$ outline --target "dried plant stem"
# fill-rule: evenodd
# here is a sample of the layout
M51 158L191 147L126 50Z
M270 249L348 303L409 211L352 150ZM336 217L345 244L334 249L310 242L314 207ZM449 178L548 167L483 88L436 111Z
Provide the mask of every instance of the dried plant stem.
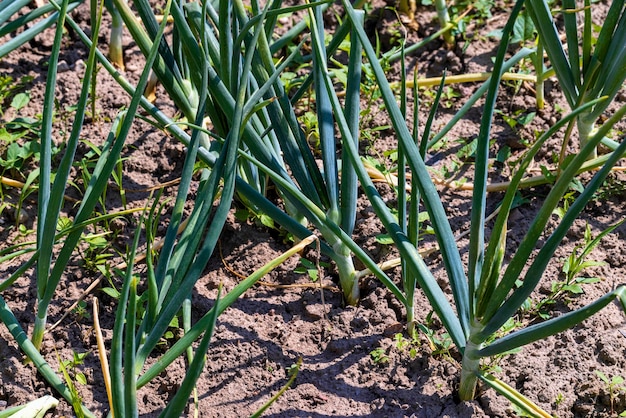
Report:
M455 75L449 75L445 77L444 83L445 85L486 81L492 76L492 73L486 72L481 73L475 73ZM531 74L526 74L507 72L502 75L502 81L520 81L536 83L537 77ZM442 77L431 77L429 78L425 78L417 79L417 83L418 87L428 87L439 86L441 83ZM407 80L406 83L407 88L411 88L415 85L413 80ZM396 87L393 83L392 87Z
M159 183L149 187L140 189L124 189L125 192L130 193L141 193L154 191L163 188L175 185L181 182L179 178L173 180L162 183ZM25 183L8 177L0 176L0 183L6 186L13 187L19 189L24 189ZM66 195L64 195L64 199L68 201L76 203L80 203L82 201ZM112 187L117 190L121 189L116 185L118 184L113 184Z
M534 176L528 177L521 181L517 188L529 188L545 184L551 183L550 179L543 175ZM433 178L435 183L457 190L473 191L473 183L465 182L454 181L450 182L441 179ZM487 185L487 192L491 193L496 192L504 192L510 187L511 183L509 180L505 182L497 182ZM582 167L580 172L593 171L599 170L602 166L592 166L592 164L587 164ZM612 172L626 171L626 167L615 167L611 168ZM556 170L552 173L556 175ZM593 159L588 162L593 162Z
M111 384L111 380L109 372L109 366L103 337L100 326L99 319L98 299L94 296L93 301L93 312L94 330L96 338L98 350L98 355L101 363L103 376L108 399L111 410L111 417L114 418L114 414L112 398Z

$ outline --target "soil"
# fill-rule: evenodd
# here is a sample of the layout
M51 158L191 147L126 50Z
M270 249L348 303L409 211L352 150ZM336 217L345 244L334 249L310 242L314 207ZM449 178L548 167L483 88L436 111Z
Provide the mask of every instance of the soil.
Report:
M446 347L446 337L422 292L416 292L417 322L428 325L442 344L431 348L424 333L413 343L403 333L406 317L402 306L386 288L372 277L361 281L362 299L358 307L344 305L333 268L323 269L323 290L305 275L294 272L299 260L295 256L263 279L264 283L251 289L220 316L197 390L200 417L239 417L253 414L289 381L289 368L300 360L303 364L292 386L264 414L275 417L484 417L516 416L517 412L504 397L481 385L474 402L460 402L455 396L459 383L460 357L454 346ZM600 371L610 378L624 375L626 361L625 317L616 302L573 329L532 344L492 363L496 375L557 417L615 416L626 409L626 390L617 387L612 398L609 387L595 372ZM290 247L279 233L256 222L238 220L234 215L235 204L220 241L220 252L214 254L193 292L193 318L200 318L212 307L220 283L229 291L244 277ZM184 158L184 146L138 119L125 149L123 183L128 208L144 206L150 197L149 188L178 179ZM504 25L507 8L498 2L490 17L470 25L452 50L436 40L407 58L407 68L425 76L488 71L499 41L486 35ZM86 407L100 417L109 411L90 315L73 312L45 336L42 353L53 369L59 370L59 358L70 359L74 353L89 353L78 367L88 382L77 386ZM497 108L510 116L537 112L530 124L512 128L499 116L493 128L493 157L507 145L512 149L511 162L523 153L523 143L553 124L567 105L553 79L546 85L547 108L538 112L531 87L503 84ZM566 257L581 243L587 223L594 235L626 217L624 176L617 172L572 228L533 297L535 301L549 294L551 283L562 278L561 268ZM618 226L588 257L603 264L585 269L585 275L601 278L598 283L583 285L583 294L564 296L548 309L553 316L590 303L625 281L626 261L623 244L626 225ZM46 394L58 396L28 362L4 326L0 328L0 402L10 408ZM0 72L17 80L28 74L31 102L18 116L34 116L41 112L46 79L46 65L54 34L51 28L0 61ZM72 115L63 108L76 103L86 49L70 30L62 52L56 99L60 105L55 126L57 144L67 138ZM119 109L128 104L128 96L104 70L98 73L97 92L98 117L87 120L81 137L101 146ZM85 267L82 254L77 254L59 285L48 315L49 325L55 324L99 274ZM177 390L187 368L181 358L137 394L141 417L157 416ZM459 148L477 135L482 111L480 102L447 136L447 146L432 154L429 163L437 170L454 165ZM35 276L31 268L2 295L26 331L31 332L36 303ZM394 252L374 239L384 231L365 199L361 199L354 239L380 262L393 258ZM523 191L524 203L513 211L507 247L514 251L549 190L546 186ZM377 33L384 51L398 34L398 21L383 2L374 0L367 28L373 36ZM461 233L469 228L470 192L442 186L440 192L454 228ZM436 15L432 7L419 6L416 25L404 29L409 44L437 31ZM450 97L438 113L435 133L457 110L479 85L465 84L452 87L457 97ZM3 210L0 220L0 249L33 237L16 230L14 212ZM100 321L109 344L117 301L101 290L105 283L92 292L100 301ZM137 215L116 220L114 247L123 252L137 224ZM397 145L391 129L382 129L367 145L367 152L378 157ZM142 68L139 51L127 36L125 77L136 83ZM36 197L28 196L19 218L31 231L36 224ZM550 164L563 138L558 135L547 143L534 168ZM124 207L113 181L105 203L107 212ZM495 163L489 180L496 182L511 177L510 167ZM23 258L2 263L0 270L3 280L24 262ZM388 124L384 114L373 105L369 128ZM439 279L445 277L439 256L433 255L426 259ZM84 5L71 14L83 27L88 27L89 13ZM74 416L71 406L63 399L51 416ZM175 111L163 91L159 91L156 104L172 115ZM471 182L471 160L465 160L455 169ZM16 203L20 191L2 186L5 200ZM495 193L489 195L489 211L494 210L503 195ZM538 320L536 316L521 314L515 320L525 325ZM68 195L79 199L82 181L76 178L78 188L68 187ZM380 193L393 200L392 188L381 182ZM164 197L175 197L176 184L164 187ZM592 5L601 13L607 11L606 1ZM398 79L399 63L390 69L390 78ZM426 121L427 102L420 107L420 120ZM70 202L64 210L71 217L76 209ZM161 221L160 234L167 227L167 211ZM458 243L464 254L468 242L461 238ZM102 49L106 51L106 30L101 36ZM91 313L92 297L87 298L86 310ZM122 261L119 257L109 260L111 267ZM5 112L3 118L10 120L17 115ZM83 155L89 151L86 144L78 151ZM558 223L555 215L547 233ZM616 99L624 103L624 93ZM390 277L400 279L395 270Z

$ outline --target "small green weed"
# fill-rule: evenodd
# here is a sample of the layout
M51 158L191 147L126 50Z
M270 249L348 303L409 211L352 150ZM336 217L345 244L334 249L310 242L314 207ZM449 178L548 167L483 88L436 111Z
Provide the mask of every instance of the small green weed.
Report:
M179 330L181 330L179 323L178 315L174 317L170 322L167 331L163 335L158 345L163 347L166 349L168 348L176 342L180 336Z
M245 207L239 208L235 211L235 216L238 221L243 222L252 221L255 225L264 227L275 230L278 229L273 219L269 216L261 212L256 212L249 207Z
M593 199L597 201L605 201L613 197L617 197L622 198L626 193L626 181L622 179L615 175L609 175L603 184L596 192Z
M305 258L300 258L299 264L293 272L300 274L307 274L312 282L316 282L319 278L319 268L329 268L331 264L323 262L319 262L319 265L314 262L309 260Z
M24 87L32 81L32 77L24 77L17 81L9 76L0 76L0 115L2 119L0 123L0 170L3 174L7 172L14 176L26 177L22 171L26 161L32 158L38 159L39 147L38 139L41 126L41 118L27 118L19 116L20 110L27 106L30 101L30 91L24 91Z
M525 109L519 109L514 111L512 115L509 115L499 110L493 112L500 115L507 125L516 132L522 127L530 124L535 117L537 112L529 112Z
M597 283L601 279L597 277L592 277L582 276L585 269L592 267L603 266L604 262L587 259L592 250L600 243L601 239L611 232L623 222L621 222L606 229L595 237L592 236L590 225L586 224L582 243L575 246L571 254L565 259L562 269L562 280L552 282L549 294L535 303L528 300L522 308L544 319L548 319L550 316L546 309L548 306L553 305L560 299L569 295L575 295L583 293L583 285Z
M18 227L19 237L23 239L27 238L29 236L35 232L33 229L29 229L28 227L23 224L20 224Z
M398 351L402 353L404 352L408 352L409 358L412 360L417 357L418 351L420 344L419 340L416 338L407 339L402 333L397 333L394 337L395 342L395 346Z
M609 394L610 410L610 414L613 415L615 414L615 401L617 397L621 394L626 394L626 388L624 376L616 375L609 379L602 371L596 370L595 372L598 377L604 382L606 386L606 390ZM626 410L619 413L619 417L626 416Z
M306 110L300 118L303 128L305 136L310 146L315 150L319 151L320 143L318 128L318 122L316 114L314 110Z
M82 353L73 352L73 356L71 360L63 360L61 363L66 370L70 371L73 376L74 376L74 380L83 385L87 384L87 380L84 374L77 369L77 367L84 364L84 359L90 354L90 350L86 352Z
M85 357L91 352L79 353L73 352L73 358L70 360L61 360L60 356L57 354L59 365L71 395L71 402L75 413L78 418L82 418L85 416L82 409L82 399L78 392L76 384L86 385L87 381L86 377L82 372L78 370L78 366L83 365Z
M511 39L511 43L528 44L534 43L537 34L535 26L529 14L524 9L517 18L515 22ZM502 29L495 29L488 33L488 36L498 40L500 40L502 36Z
M400 354L408 355L411 360L415 359L418 354L418 350L421 345L419 339L415 338L406 338L403 333L396 333L393 338L394 344L386 348L380 347L369 352L373 362L379 365L389 363L389 352L393 350Z
M553 213L559 217L559 219L563 219L571 204L575 201L577 194L576 190L571 190L565 194L562 199L562 206L559 206L554 209Z
M564 400L564 396L563 394L559 392L555 398L555 404L557 407L561 405L562 404Z
M441 333L439 336L433 329L433 317L434 311L431 311L427 316L424 324L418 323L417 326L426 338L433 354L436 355L441 355L451 359L450 350L452 346L452 340L450 336L447 332Z
M452 86L447 85L443 88L439 104L442 107L446 109L451 109L454 105L457 98L461 97L461 93ZM433 105L437 94L437 90L433 88L425 87L420 89L420 91L424 106L429 107Z
M84 301L80 301L74 309L73 312L76 316L76 321L79 322L84 319L89 319L92 317L87 309L87 305L85 301L83 300Z
M375 349L370 352L370 355L374 364L381 365L385 364L389 362L389 358L385 349L381 347Z
M102 271L108 260L115 256L111 251L111 243L107 237L110 233L106 232L105 233L95 234L87 234L83 235L83 239L89 246L84 250L79 250L82 256L85 269L92 272L102 273Z
M456 2L451 2L450 9L451 14L454 16L458 15L470 7L472 8L472 13L465 17L463 21L471 21L474 23L485 24L487 19L489 19L493 16L491 12L495 6L494 0L479 0L475 1L464 0ZM421 4L426 4L423 0Z

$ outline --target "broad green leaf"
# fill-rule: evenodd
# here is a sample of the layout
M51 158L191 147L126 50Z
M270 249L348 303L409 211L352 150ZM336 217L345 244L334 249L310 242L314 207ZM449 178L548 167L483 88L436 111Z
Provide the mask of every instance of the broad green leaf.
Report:
M25 92L21 93L18 93L13 99L11 103L11 107L12 107L16 110L20 110L28 104L30 100L30 94Z

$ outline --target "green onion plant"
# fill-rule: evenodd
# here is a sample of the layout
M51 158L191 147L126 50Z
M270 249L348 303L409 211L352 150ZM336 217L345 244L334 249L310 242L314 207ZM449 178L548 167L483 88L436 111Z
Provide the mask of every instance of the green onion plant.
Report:
M105 0L105 5L111 16L111 23L109 43L109 60L122 70L125 69L122 43L123 29L123 22L119 13L112 1L113 0Z
M272 32L276 16L306 8L310 10L311 43L325 48L320 16L325 1L308 5L282 8L272 3L262 10L254 2L250 18L242 1L220 2L216 10L209 4L183 3L173 6L174 27L181 45L160 43L160 56L153 68L166 89L188 120L196 116L196 126L212 126L202 147L214 156L221 155L227 137L237 128L241 139L238 173L241 183L237 188L237 196L256 213L265 213L298 238L308 235L305 225L312 223L323 236L323 251L335 261L347 304L356 304L359 298L358 280L352 259L355 255L401 296L401 292L378 266L351 238L356 212L356 180L350 162L339 167L333 114L325 90L321 85L320 61L315 59L312 65L312 81L315 87L317 120L320 139L321 167L317 164L314 153L307 142L291 101L286 95L279 76L299 51L297 50L276 66L272 57L269 36ZM131 10L118 0L114 0L127 26L144 53L152 44L150 29L154 16L149 7L141 1L135 3L147 32L138 25ZM352 132L358 130L360 70L359 50L354 50L349 64L347 98L344 111L350 119ZM280 210L265 197L268 178L275 184L285 205L285 211ZM203 90L208 98L203 114L199 114L192 99ZM209 80L205 88L197 76L207 71ZM197 39L205 40L206 51L199 50ZM237 112L242 112L243 124L235 124ZM337 42L330 41L329 49L336 48ZM321 54L325 62L328 53L325 49Z
M40 147L40 157L38 203L37 246L38 254L36 274L37 278L37 314L31 340L36 348L40 348L47 321L47 311L64 269L68 262L72 251L79 240L82 230L75 230L66 240L66 247L70 251L62 251L56 263L52 263L53 248L56 228L62 207L64 193L77 146L85 114L86 105L89 95L90 81L83 82L75 119L65 153L52 183L51 156L52 138L52 129L57 67L68 4L67 0L62 2L53 47L49 61L46 91L45 90ZM91 188L92 193L84 199L75 221L81 222L87 219L102 191ZM95 48L91 48L87 65L85 80L90 80L95 66ZM100 18L93 24L94 36L99 32Z
M538 32L539 46L538 51L545 50L559 82L560 87L572 110L598 98L607 96L607 100L599 101L576 118L581 149L585 146L594 135L597 129L596 123L598 119L608 108L612 101L623 86L626 76L626 3L622 0L612 0L606 19L602 22L600 32L595 39L593 33L592 10L594 6L590 0L585 0L582 8L575 0L563 1L561 12L563 18L566 40L564 45L555 24L549 1L544 0L528 0L526 6ZM605 140L604 144L614 148L618 145ZM537 66L537 74L544 74L543 67ZM589 157L593 159L596 155L595 150Z
M414 245L386 207L364 170L357 170L360 181L375 210L393 239L403 259L414 272L417 281L463 357L459 395L462 400L472 400L479 379L531 414L549 416L525 397L503 382L481 369L480 362L482 358L498 355L570 328L592 315L617 298L626 311L626 287L621 286L587 306L498 338L494 335L518 310L536 287L560 242L615 163L626 149L626 142L620 143L569 209L537 254L533 254L555 207L561 200L579 169L614 124L626 114L626 107L621 108L589 138L588 142L562 172L540 209L522 242L505 266L506 225L517 187L531 161L544 142L565 125L600 103L603 97L578 107L542 135L528 152L505 194L490 237L485 237L485 217L487 174L489 159L489 137L498 87L498 83L490 82L478 140L476 155L468 265L462 262L442 203L381 67L377 63L376 54L364 31L357 29L358 36L375 74L401 147L422 201L429 214L441 251L448 278L446 283L452 290L454 309ZM523 4L521 0L516 3L506 27L495 63L493 81L499 80L513 23ZM353 147L348 130L339 123L343 140L342 145L348 149L354 162L358 161L358 151ZM350 20L356 17L349 2L343 1ZM340 115L336 93L333 98L335 114ZM327 79L329 94L333 96L333 84ZM516 287L518 279L522 284Z
M325 242L323 249L336 263L346 302L354 305L359 299L358 276L351 257L356 256L400 297L401 293L382 270L350 239L354 223L356 203L356 186L354 169L349 158L341 158L341 176L338 166L334 125L337 121L332 114L325 89L321 87L320 60L313 59L311 74L290 102L277 76L293 56L287 57L278 68L272 63L271 52L276 50L266 34L271 34L277 13L291 13L299 8L266 9L264 22L260 18L262 10L253 5L253 18L249 18L240 2L230 4L221 2L215 10L209 3L202 9L193 3L183 3L180 11L174 12L175 33L182 44L162 45L162 63L154 67L165 87L189 120L197 106L175 85L186 86L191 92L198 92L200 87L194 78L197 56L194 43L203 29L209 40L210 72L215 82L208 84L212 99L206 110L206 120L211 122L213 142L204 144L204 148L218 153L223 137L232 129L229 117L233 112L232 104L240 83L238 76L244 48L258 48L258 54L253 60L251 81L248 87L249 104L243 136L242 162L239 166L239 177L255 190L238 186L238 197L256 213L262 209L277 214L277 208L270 208L263 196L267 177L276 183L287 211L272 217L282 226L297 236L302 234L301 224L311 223L320 230ZM315 100L322 166L320 171L295 115L293 102L305 91L314 82ZM348 66L347 93L344 109L354 134L358 128L358 99L360 72L356 67L360 52L351 50ZM321 47L324 61L349 31L349 26L343 24L327 46L324 42L320 16L325 5L321 3L308 6L311 11L308 21L312 32L311 42ZM118 7L129 30L144 51L149 47L151 35L139 28L131 10L120 1ZM252 22L265 26L257 44L247 42ZM153 21L152 11L147 7L139 7L138 12L143 20ZM192 109L189 114L183 109Z
M445 0L435 0L435 5L437 12L439 22L441 27L444 28L449 27L451 21L447 5ZM450 48L454 47L455 43L455 39L450 29L442 34L447 47Z

